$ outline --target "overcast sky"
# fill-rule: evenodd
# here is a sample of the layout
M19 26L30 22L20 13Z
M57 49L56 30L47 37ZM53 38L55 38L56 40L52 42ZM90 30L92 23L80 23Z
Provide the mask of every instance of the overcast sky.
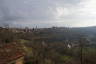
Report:
M95 26L96 24L96 0L0 0L0 25L2 25L7 23L13 26L22 26L35 27L37 25L39 27L44 27L59 26L63 26L78 27L91 26Z

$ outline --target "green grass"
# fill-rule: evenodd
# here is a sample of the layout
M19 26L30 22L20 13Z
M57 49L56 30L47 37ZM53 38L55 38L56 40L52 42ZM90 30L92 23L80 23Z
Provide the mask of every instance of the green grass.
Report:
M69 59L73 59L71 58L73 57L69 56L64 55L66 56L61 56L61 60L68 61Z

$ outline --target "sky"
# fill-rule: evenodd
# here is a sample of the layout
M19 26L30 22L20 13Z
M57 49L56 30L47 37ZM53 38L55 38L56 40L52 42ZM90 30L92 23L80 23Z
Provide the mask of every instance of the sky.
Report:
M9 24L10 26L17 27L26 27L24 26L31 27L36 27L34 26L42 27L46 27L59 26L64 27L62 26L73 27L81 27L92 26L96 26L96 0L0 0L0 26L4 25L5 24Z

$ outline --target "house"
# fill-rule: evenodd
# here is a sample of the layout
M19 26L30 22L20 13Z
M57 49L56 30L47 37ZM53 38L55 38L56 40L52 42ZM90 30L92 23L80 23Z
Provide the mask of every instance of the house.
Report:
M25 54L23 48L22 50L21 46L17 45L17 43L8 43L6 44L2 44L4 45L0 46L0 64L24 64L24 58Z
M67 47L70 48L73 46L70 44L68 44Z

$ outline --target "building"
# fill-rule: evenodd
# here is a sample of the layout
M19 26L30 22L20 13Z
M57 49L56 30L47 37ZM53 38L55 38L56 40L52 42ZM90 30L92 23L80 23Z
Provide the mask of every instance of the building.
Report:
M0 46L0 64L24 64L24 59L25 53L23 49L22 50L21 46L17 45L17 43L8 43L6 44L2 44L4 45Z

